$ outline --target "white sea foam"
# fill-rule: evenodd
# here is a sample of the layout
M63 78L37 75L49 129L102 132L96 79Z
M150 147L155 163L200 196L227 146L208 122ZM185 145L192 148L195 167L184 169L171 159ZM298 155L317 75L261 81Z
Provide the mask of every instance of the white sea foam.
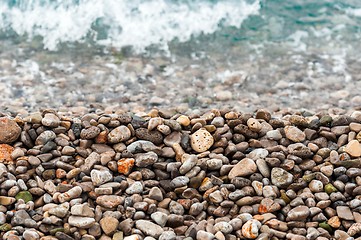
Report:
M42 36L44 48L55 51L60 42L82 42L89 37L99 44L119 48L131 45L136 52L142 52L148 47L154 45L166 50L169 42L176 39L181 42L189 41L193 36L213 33L223 26L231 26L240 27L243 21L251 15L258 14L260 7L260 0L255 0L252 4L245 0L226 0L213 2L205 1L185 1L151 0L147 1L133 0L54 0L19 0L17 5L12 6L0 1L0 30L6 31L11 30L20 35L26 35L30 40L35 36ZM96 25L101 27L94 27Z

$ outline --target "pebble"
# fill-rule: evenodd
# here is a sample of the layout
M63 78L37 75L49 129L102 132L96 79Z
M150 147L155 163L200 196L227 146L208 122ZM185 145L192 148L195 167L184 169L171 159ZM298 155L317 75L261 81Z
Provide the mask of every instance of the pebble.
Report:
M355 140L351 140L346 146L345 148L345 152L347 152L350 156L355 157L360 157L361 155L361 143L360 145L359 141Z
M287 215L287 221L300 221L304 220L310 215L310 211L308 207L306 206L297 206L289 211Z
M292 183L293 179L293 175L285 170L281 168L276 167L272 169L271 174L271 183L280 188L286 188Z
M160 212L155 212L151 214L151 219L160 226L163 227L165 226L168 220L168 215L166 213Z
M242 235L248 239L256 239L258 236L261 225L261 223L257 220L253 219L249 219L242 227Z
M306 137L305 133L304 133L298 128L294 126L286 126L284 129L286 137L290 140L294 142L301 142L305 141Z
M337 216L341 219L348 220L352 220L350 221L354 220L354 217L349 207L345 206L337 206L336 208Z
M15 148L7 144L0 144L0 163L9 164L14 164L13 157L12 159L12 154Z
M128 187L125 192L130 195L134 194L138 194L143 192L143 186L141 182L137 181L135 182Z
M68 219L69 224L72 226L74 226L80 228L89 228L95 223L95 219L93 218L88 217L74 216L70 216Z
M245 158L240 161L234 166L233 167L229 173L228 176L229 179L232 179L236 177L241 177L248 176L256 172L257 170L257 166L253 159L247 158Z
M0 143L3 143L8 144L12 143L18 139L21 133L21 129L17 123L13 120L7 117L0 117Z
M196 239L199 240L212 240L216 237L213 234L202 230L201 230L197 232Z
M149 221L145 220L137 220L136 223L136 228L140 230L145 234L152 237L157 238L163 233L163 229L159 226Z
M41 121L43 125L48 127L55 128L59 126L60 124L60 119L55 114L51 113L46 113L42 119Z
M115 195L103 195L105 196L100 196L96 198L96 203L106 208L114 208L118 206L123 200L123 198L119 196Z
M110 131L110 133L108 135L108 139L109 143L113 143L111 144L122 142L128 140L131 136L131 131L125 126L120 126Z
M190 136L190 140L191 146L193 150L199 153L207 151L210 147L211 148L214 142L214 140L212 136L207 130L203 129L199 129Z
M113 177L112 173L106 170L97 170L93 169L90 174L91 175L91 179L92 181L94 186L99 186L107 182L111 181Z
M106 235L110 235L114 233L117 230L119 223L118 219L115 218L110 216L106 216L101 219L100 222L99 222L102 229Z

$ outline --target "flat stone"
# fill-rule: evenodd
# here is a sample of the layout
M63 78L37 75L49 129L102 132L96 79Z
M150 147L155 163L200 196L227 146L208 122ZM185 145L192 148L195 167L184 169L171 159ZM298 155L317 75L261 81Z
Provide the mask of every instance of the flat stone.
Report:
M95 223L95 219L94 218L78 216L70 216L68 219L68 223L72 226L74 226L80 228L89 228Z
M360 145L359 141L355 140L351 140L346 146L345 148L345 152L347 152L350 156L355 157L360 157L361 155L361 143Z
M149 221L145 220L137 220L136 223L136 228L140 230L145 234L152 237L157 238L163 233L163 229L159 226Z
M117 230L119 223L118 219L115 218L110 216L106 216L101 219L100 222L99 222L102 229L106 235L110 235L114 233Z
M156 153L152 152L146 152L148 153L137 154L135 160L135 162L136 166L141 167L147 167L154 164L158 159L158 155Z
M306 137L305 133L304 133L298 128L294 126L287 126L284 128L286 137L290 140L294 142L301 142L305 141Z
M337 206L336 208L337 216L341 219L353 221L354 219L354 217L349 207L347 206Z
M64 218L68 213L69 209L70 206L68 202L64 202L66 203L63 203L56 207L52 208L49 210L49 214L55 215L56 216L60 218Z
M257 170L257 166L253 159L248 158L244 158L235 165L231 170L228 175L228 179L232 179L236 177L241 177L248 176L256 172Z
M85 203L83 204L77 204L71 207L71 214L76 216L80 216L94 218L95 215L93 211L89 206L89 205Z
M97 197L96 202L98 204L104 207L109 208L114 208L116 207L123 202L123 198L121 196L113 195L105 195Z
M305 219L309 216L310 212L309 208L306 206L297 206L289 211L287 215L287 221L300 221L307 220Z
M15 198L11 197L4 196L0 196L0 205L8 206L9 205L13 204L16 200Z
M17 123L13 120L7 117L1 117L0 120L0 143L11 143L17 140L19 137L21 133L21 129Z

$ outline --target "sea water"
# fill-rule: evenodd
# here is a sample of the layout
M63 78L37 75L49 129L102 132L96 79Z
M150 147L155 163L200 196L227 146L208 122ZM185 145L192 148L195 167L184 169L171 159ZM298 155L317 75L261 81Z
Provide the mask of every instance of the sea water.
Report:
M209 86L217 78L224 82L221 76L247 75L248 83L246 92L252 91L256 94L265 93L269 86L261 86L271 84L279 89L287 85L299 90L319 90L324 87L329 88L324 97L329 98L335 90L342 100L343 89L348 82L354 84L361 79L359 72L361 56L361 2L357 0L230 0L201 0L195 1L185 0L37 0L1 0L0 5L0 57L12 61L14 65L26 68L26 72L39 71L43 82L57 82L56 76L49 77L42 64L70 72L74 65L97 65L96 59L102 58L102 64L114 64L113 69L117 69L117 64L135 58L142 59L142 69L138 69L138 77L144 73L148 63L163 70L163 76L170 76L180 68L184 73L186 65L194 74L195 69L201 69L201 76L197 76ZM13 85L12 80L3 76L0 82ZM352 88L345 95L353 97ZM306 95L300 94L295 97L301 99ZM247 78L242 76L239 85ZM23 96L25 89L17 93ZM189 79L183 76L182 80Z

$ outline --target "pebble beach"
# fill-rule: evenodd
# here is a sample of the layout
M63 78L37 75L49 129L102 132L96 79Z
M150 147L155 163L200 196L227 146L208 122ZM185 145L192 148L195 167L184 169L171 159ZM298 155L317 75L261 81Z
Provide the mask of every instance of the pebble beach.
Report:
M361 240L361 77L360 73L361 5L358 0L272 0L203 0L199 1L153 0L126 1L122 0L13 0L0 2L0 240L353 240Z
M47 110L16 117L5 116L0 118L0 239L51 240L91 240L95 239L110 240L195 239L199 240L274 239L357 239L361 233L361 159L361 112L355 111L349 114L313 114L306 112L284 113L278 116L263 108L251 113L244 113L228 110L211 110L187 115L164 110L154 109L146 113L114 112L99 111L76 117L60 111Z

